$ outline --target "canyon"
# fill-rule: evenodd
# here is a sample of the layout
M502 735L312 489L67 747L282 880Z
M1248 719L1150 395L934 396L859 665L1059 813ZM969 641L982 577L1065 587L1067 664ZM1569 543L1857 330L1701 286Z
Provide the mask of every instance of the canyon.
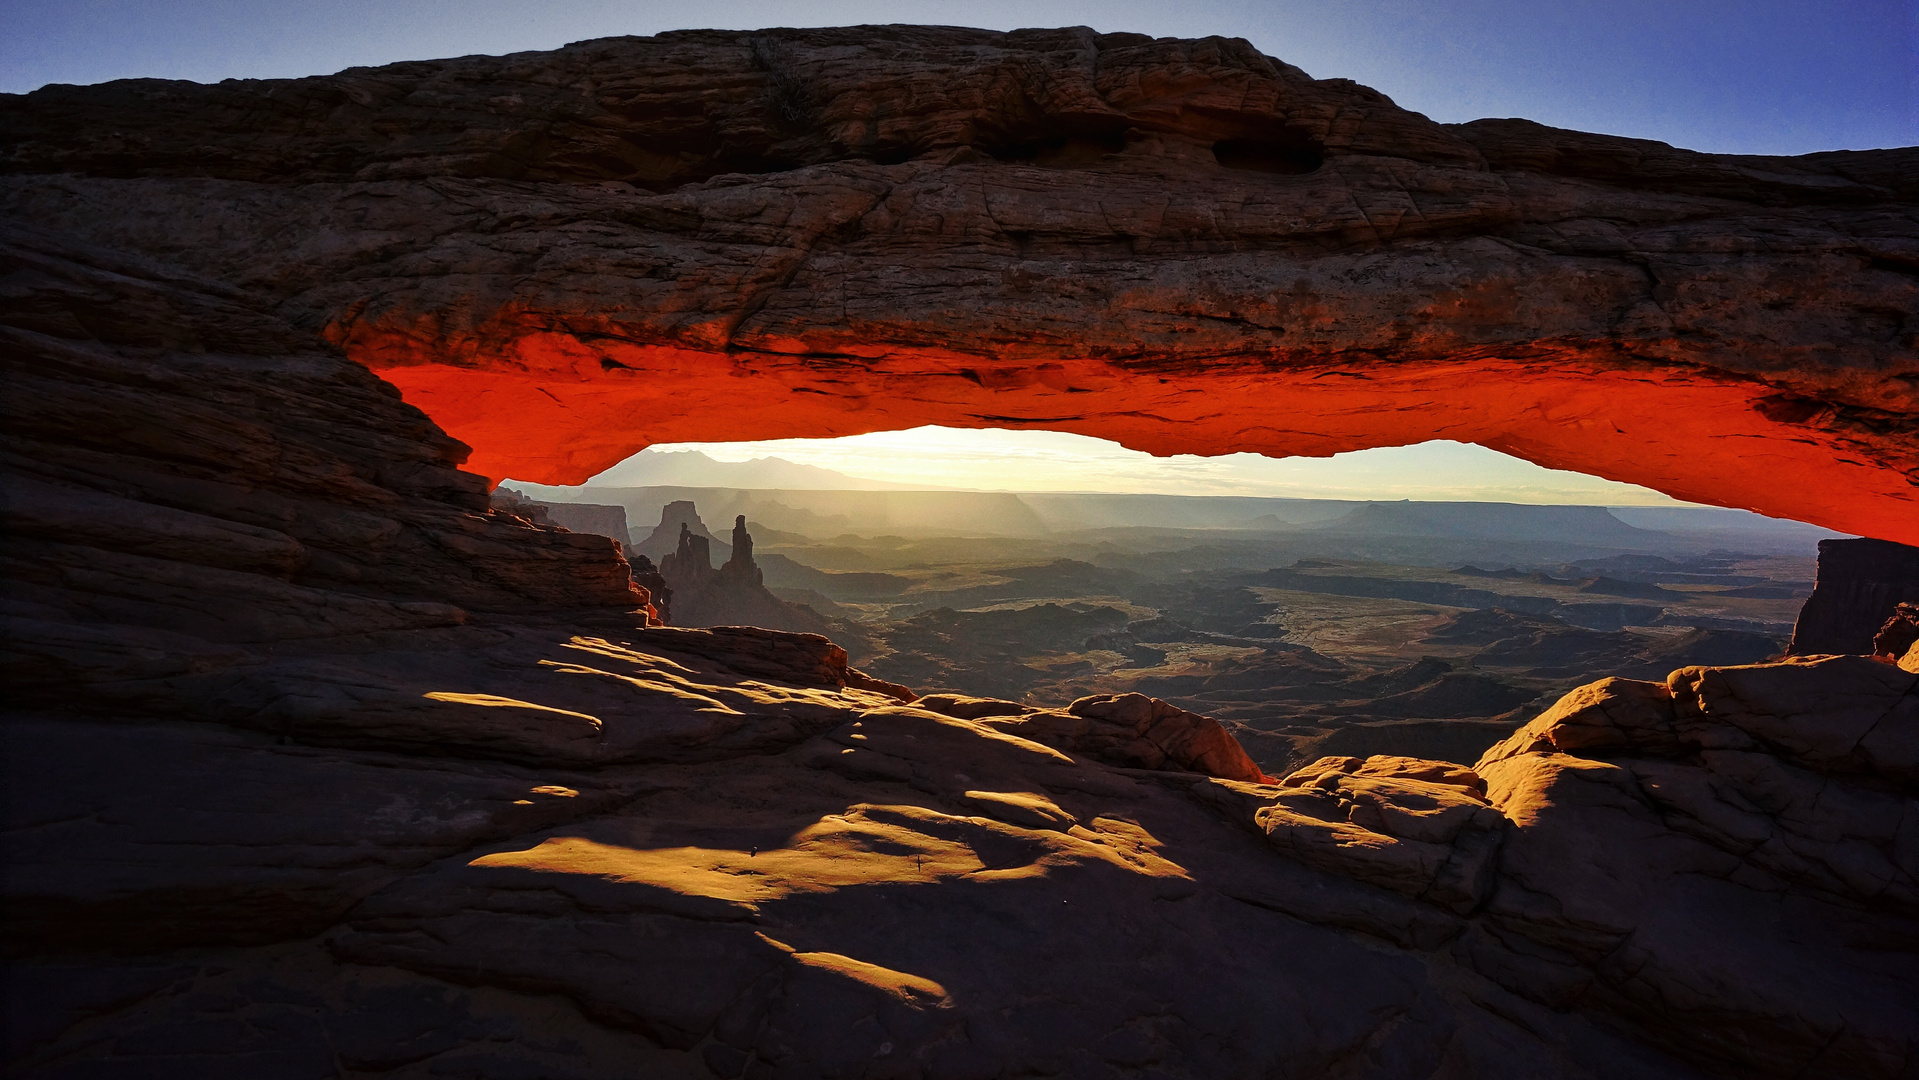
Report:
M1317 453L1439 436L1905 545L1919 540L1913 149L1740 160L1509 121L1439 126L1345 80L1318 80L1233 40L868 26L863 29L687 33L218 87L142 80L0 98L0 360L4 360L8 1055L15 1076L797 1076L1910 1077L1919 1066L1912 946L1919 933L1919 643L1882 658L1836 653L1590 683L1559 699L1469 766L1388 754L1332 755L1272 776L1214 718L1143 693L1091 695L1055 706L909 689L863 674L828 637L751 627L656 626L615 541L532 520L496 503L495 480L577 481L652 441L837 434L934 421L1083 430L1156 451Z

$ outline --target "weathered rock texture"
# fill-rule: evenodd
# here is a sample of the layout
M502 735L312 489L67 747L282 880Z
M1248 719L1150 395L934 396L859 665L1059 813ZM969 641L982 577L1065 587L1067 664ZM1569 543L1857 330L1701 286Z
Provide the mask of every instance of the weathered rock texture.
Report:
M1726 1061L1738 1075L1899 1075L1912 1072L1919 1021L1919 981L1902 958L1919 928L1919 677L1865 657L1841 656L1771 665L1676 670L1664 685L1610 679L1578 690L1481 759L1476 768L1511 827L1493 895L1457 950L1465 963L1544 1002L1600 1009L1645 1028L1688 1057Z
M305 80L52 87L0 104L0 209L244 288L296 326L326 335L476 449L472 465L487 476L575 483L653 441L836 435L925 424L1059 428L1160 452L1318 454L1439 437L1473 441L1537 461L1880 538L1919 543L1918 149L1728 158L1503 119L1441 126L1347 80L1317 80L1236 40L1175 41L1073 29L1006 34L945 28L863 28L684 33L583 43L550 53L400 64Z
M1873 539L1819 541L1816 583L1795 624L1789 651L1796 656L1829 653L1875 653L1875 635L1903 602L1919 603L1919 548Z
M1008 701L949 694L928 695L912 702L922 708L979 723L994 729L1111 764L1131 768L1198 772L1234 781L1270 781L1229 733L1216 721L1139 693L1083 697L1064 709L1041 709Z

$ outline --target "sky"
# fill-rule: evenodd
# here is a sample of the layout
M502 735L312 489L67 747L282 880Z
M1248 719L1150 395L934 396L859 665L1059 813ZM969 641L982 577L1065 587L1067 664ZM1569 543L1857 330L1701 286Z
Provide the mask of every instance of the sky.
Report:
M1343 453L1329 458L1272 459L1253 454L1157 457L1090 436L1048 431L965 430L928 426L905 431L873 433L837 439L795 439L740 443L658 444L653 452L697 450L720 461L745 461L768 455L868 479L935 487L1017 491L1082 491L1348 499L1467 501L1635 506L1687 506L1648 489L1570 472L1552 470L1476 445L1444 441ZM618 484L618 465L607 472L599 483Z
M729 29L894 22L1013 28L1074 25L1168 36L1233 35L1320 78L1350 77L1442 122L1521 115L1550 125L1652 139L1719 153L1797 153L1919 144L1919 0L1182 0L979 0L965 4L908 0L680 0L332 0L0 0L0 92L26 92L50 82L92 83L126 76L193 79L295 77L410 59L554 48L577 39L701 27ZM1046 484L1074 490L1194 491L1627 504L1670 502L1644 489L1543 469L1480 448L1444 443L1275 462L1250 456L1156 459L1084 437L1052 433L919 431L858 436L836 446L804 441L699 447L728 461L771 454L873 478L968 487L994 475L1047 476Z

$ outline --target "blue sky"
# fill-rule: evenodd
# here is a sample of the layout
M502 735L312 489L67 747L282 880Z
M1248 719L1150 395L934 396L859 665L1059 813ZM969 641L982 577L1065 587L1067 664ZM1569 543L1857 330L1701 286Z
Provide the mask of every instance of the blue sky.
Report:
M194 79L301 76L406 59L549 48L584 38L701 26L729 28L900 22L1000 27L1079 25L1173 36L1237 35L1319 77L1351 77L1443 122L1489 116L1523 116L1558 126L1651 138L1718 153L1790 153L1919 144L1919 4L1912 0L1166 0L990 0L968 4L866 0L702 0L698 3L639 0L335 0L326 4L271 0L0 0L0 91L25 92L51 81L85 83L138 76Z

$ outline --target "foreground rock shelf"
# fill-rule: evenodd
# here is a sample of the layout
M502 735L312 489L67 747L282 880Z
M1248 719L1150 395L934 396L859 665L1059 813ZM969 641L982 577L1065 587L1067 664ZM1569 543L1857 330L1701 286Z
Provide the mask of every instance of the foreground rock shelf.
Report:
M358 281L338 263L305 283L281 277L294 243L257 247L258 224L298 202L336 227L342 205L459 188L329 174L303 195L232 154L188 170L160 144L196 129L154 125L138 154L106 158L88 120L67 150L12 142L14 167L168 173L155 179L16 177L0 252L5 478L8 1039L10 1076L876 1077L1163 1076L1912 1077L1919 1004L1910 961L1919 926L1919 652L1895 666L1854 655L1676 672L1663 683L1607 680L1574 692L1470 768L1402 757L1328 758L1283 778L1265 777L1213 720L1140 695L1084 699L1063 710L947 694L920 699L858 673L826 638L746 628L651 628L614 543L495 511L462 446L385 381L321 339L335 323L317 281ZM1460 138L1378 103L1373 115L1324 110L1316 140L1455 162ZM7 115L46 125L45 102L242 100L260 89L57 91ZM225 248L180 234L222 170L240 225ZM1783 188L1759 174L1706 172L1760 202L1843 186L1808 164ZM358 127L385 84L358 75L303 83ZM525 173L458 182L544 199L580 177ZM695 150L653 168L658 186L701 181L700 198L747 185L679 173ZM1361 92L1268 65L1269 77L1335 104ZM1869 384L1809 366L1802 386L1840 399ZM453 279L448 266L395 255L423 283ZM374 168L343 143L313 169ZM862 159L783 176L921 166ZM1035 170L1077 153L1071 138L1033 150ZM1897 437L1861 459L1891 477ZM296 143L250 143L272 160Z
M1327 759L1277 785L1102 764L971 721L846 693L773 753L701 748L705 763L572 768L305 746L209 726L10 716L12 941L32 943L11 976L29 987L20 1076L260 1068L281 1076L431 1072L467 1075L999 1075L1015 1071L1212 1076L1269 1074L1618 1076L1904 1076L1917 1016L1907 959L1915 912L1913 756L1919 676L1854 656L1785 665L1680 671L1668 685L1604 683L1578 691L1471 769L1401 758ZM717 669L686 688L715 698L779 690ZM659 679L677 663L636 652L607 667L625 679ZM529 693L505 671L478 686Z

